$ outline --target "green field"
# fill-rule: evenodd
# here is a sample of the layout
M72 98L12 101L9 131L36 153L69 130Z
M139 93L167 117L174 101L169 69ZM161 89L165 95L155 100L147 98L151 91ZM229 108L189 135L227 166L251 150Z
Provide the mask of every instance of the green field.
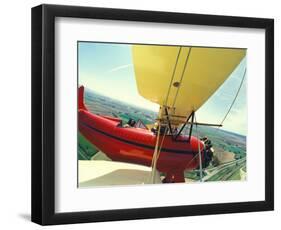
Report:
M78 133L78 160L90 160L98 151L82 134Z

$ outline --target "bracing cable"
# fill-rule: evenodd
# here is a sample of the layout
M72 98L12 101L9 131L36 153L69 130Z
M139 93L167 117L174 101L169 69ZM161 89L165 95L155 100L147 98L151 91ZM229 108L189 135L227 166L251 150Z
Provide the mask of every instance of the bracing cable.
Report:
M157 163L158 159L160 156L161 151L164 140L166 136L168 130L166 125L163 137L161 141L161 142L160 146L157 147L159 147L154 153L152 161L152 172L151 179L152 183L155 183L155 178L157 166Z
M202 169L203 171L202 166L202 158L200 146L199 132L198 131L197 122L195 113L194 112L194 116L196 131L197 135L198 147L199 163L200 173L200 182L202 182L203 176Z
M220 125L222 125L224 121L225 121L233 106L234 105L237 98L241 89L246 75L246 71L247 69L245 68L242 79L241 80L239 87L233 100L227 112L221 122Z
M172 76L170 82L167 95L166 97L165 104L163 105L167 106L168 99L170 92L170 91L172 84L175 74L178 63L179 58L182 48L183 47L180 47L177 55L175 65L174 67Z
M192 48L192 46L189 50L188 54L186 58L186 59L182 73L178 89L177 90L173 103L172 107L174 107L174 106L176 102L179 90L180 89L184 74L185 74L187 65L189 60Z

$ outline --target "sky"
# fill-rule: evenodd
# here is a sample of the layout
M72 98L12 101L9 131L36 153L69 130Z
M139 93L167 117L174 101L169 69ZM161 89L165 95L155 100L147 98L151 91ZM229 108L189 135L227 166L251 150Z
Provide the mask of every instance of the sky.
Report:
M151 102L139 95L137 88L132 60L131 45L123 44L97 43L91 42L78 42L78 66L79 70L78 74L79 84L96 92L104 95L113 98L157 112L160 106ZM228 78L221 86L196 113L196 118L198 122L217 123L219 125L227 112L233 100L241 82L246 65L246 57L241 62ZM242 87L236 100L229 114L223 124L223 129L241 134L246 135L247 131L247 78L245 78Z

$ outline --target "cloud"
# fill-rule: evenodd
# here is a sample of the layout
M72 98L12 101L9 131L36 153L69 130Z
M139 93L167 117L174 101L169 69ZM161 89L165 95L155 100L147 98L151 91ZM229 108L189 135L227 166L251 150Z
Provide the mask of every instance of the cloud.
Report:
M127 65L123 65L113 68L106 72L106 73L110 73L115 72L120 70L125 69L132 66L132 64L125 64Z

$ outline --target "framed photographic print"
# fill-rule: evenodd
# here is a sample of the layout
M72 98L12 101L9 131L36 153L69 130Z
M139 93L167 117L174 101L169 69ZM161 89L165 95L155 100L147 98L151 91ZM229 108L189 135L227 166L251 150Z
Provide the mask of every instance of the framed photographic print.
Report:
M274 206L274 38L274 21L269 19L161 12L85 7L49 5L40 5L32 9L32 221L43 225L153 218L273 210Z

